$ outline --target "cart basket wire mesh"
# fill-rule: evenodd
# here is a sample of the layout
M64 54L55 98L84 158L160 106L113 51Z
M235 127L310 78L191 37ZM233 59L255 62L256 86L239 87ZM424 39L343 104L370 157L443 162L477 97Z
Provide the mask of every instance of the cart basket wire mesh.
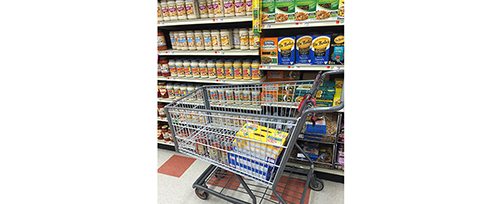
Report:
M274 187L287 160L293 147L298 135L304 124L305 113L311 108L305 102L311 101L311 95L315 92L325 75L339 72L332 71L317 76L316 80L310 80L279 82L268 82L255 84L204 86L166 106L167 117L174 137L177 151L210 163L218 167L253 180L267 186Z

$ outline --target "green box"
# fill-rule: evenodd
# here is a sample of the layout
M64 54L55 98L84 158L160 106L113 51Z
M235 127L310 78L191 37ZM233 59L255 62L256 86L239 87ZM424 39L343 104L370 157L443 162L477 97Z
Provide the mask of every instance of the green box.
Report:
M263 22L275 22L275 0L262 0L261 7L261 15Z
M317 0L295 0L295 20L298 21L309 21L313 19L315 19L316 12Z
M320 20L337 19L338 8L339 0L317 0L316 15L316 17L315 15L316 20Z
M276 0L275 5L275 22L283 22L294 21L295 8L295 4L294 0Z

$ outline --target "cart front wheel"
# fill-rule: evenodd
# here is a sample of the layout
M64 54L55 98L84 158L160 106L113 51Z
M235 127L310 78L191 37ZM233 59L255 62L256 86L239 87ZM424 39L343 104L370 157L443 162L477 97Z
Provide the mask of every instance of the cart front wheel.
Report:
M309 183L309 187L313 190L317 191L321 191L324 187L324 185L323 181L315 177L311 179Z
M195 193L197 196L198 197L203 200L207 200L208 198L208 193L203 190L196 188L195 189Z

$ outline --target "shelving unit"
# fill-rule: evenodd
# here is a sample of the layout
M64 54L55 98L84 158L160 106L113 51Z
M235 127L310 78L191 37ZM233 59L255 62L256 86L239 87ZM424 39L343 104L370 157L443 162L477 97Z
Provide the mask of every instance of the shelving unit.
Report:
M262 28L263 30L270 29L275 29L294 28L315 27L321 27L340 26L344 26L344 19L338 19L336 20L322 20L305 22L301 21L290 22L270 23L264 23Z
M157 54L160 56L259 56L259 50L244 50L234 49L232 50L217 50L219 51L211 50L170 50L162 51Z
M253 80L236 80L216 79L212 79L204 78L206 79L198 78L192 78L174 77L158 77L158 81L162 81L181 82L200 83L204 83L223 84L249 84L258 83L261 81Z
M332 70L343 69L344 71L344 65L262 65L258 68L261 70L278 70L297 71L327 71Z
M169 21L159 24L156 25L159 27L168 27L186 25L192 25L211 24L232 23L247 22L251 22L253 17L249 16L236 16L234 17L228 17L208 18L197 19L179 20Z
M173 31L196 30L228 29L244 27L250 27L252 20L252 16L238 16L234 17L225 17L168 21L156 25L162 31L167 35ZM340 18L335 20L322 20L306 22L263 23L261 36L266 37L270 36L274 37L288 35L290 30L291 35L311 33L317 33L330 32L330 30L344 30L344 19ZM245 57L253 59L259 59L260 55L259 50L241 50L237 49L225 50L172 50L169 46L169 50L159 51L157 55L169 60L174 59L208 58L227 59L241 59ZM338 140L338 131L334 137L335 141L329 142L312 140L301 138L297 139L299 141L320 143L322 145L332 145L333 149L333 159L332 164L323 162L315 162L320 166L315 166L315 170L320 178L344 182L344 171L332 168L323 167L319 164L335 166L337 161L337 150L339 145L345 145ZM327 71L340 69L344 71L344 65L310 65L306 64L286 65L266 65L262 64L259 68L263 73L277 71L294 71L303 72L299 75L305 76L318 71ZM267 79L257 80L236 80L220 79L177 77L158 77L158 81L167 82L182 82L207 85L208 84L226 84L230 85L247 84L252 84L265 81ZM290 108L291 112L296 110L298 106L271 103L261 106L253 106L239 107L226 104L224 107L238 109L254 111L259 111L271 107L281 107ZM289 160L288 164L298 167L307 166L300 163L305 159L298 158ZM159 141L157 146L160 148L174 150L174 145ZM171 103L176 99L170 98L158 98L160 105ZM196 106L203 105L202 101L189 101L185 104ZM216 109L224 106L215 103L209 104ZM167 119L158 119L159 124L167 124ZM343 109L334 114L339 116L345 114ZM167 46L171 45L170 40L167 36ZM338 126L340 121L338 117Z

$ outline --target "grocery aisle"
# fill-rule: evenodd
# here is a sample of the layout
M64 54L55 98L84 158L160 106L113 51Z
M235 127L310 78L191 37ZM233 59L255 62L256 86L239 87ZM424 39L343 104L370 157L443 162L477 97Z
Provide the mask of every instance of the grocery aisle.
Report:
M195 194L191 186L198 177L209 165L208 163L199 160L195 160L180 177L171 176L160 173L158 173L158 204L185 203L189 204L196 203L205 204L222 203L226 203L225 201L214 196L209 196L209 200L200 200ZM321 204L323 203L336 204L340 204L344 203L344 184L323 180L325 186L323 190L319 192L311 190L310 195L309 203ZM169 150L158 149L158 161L157 165L159 169L169 158L175 155L183 155ZM236 196L240 196L242 194L236 194ZM243 200L248 197L242 197Z

